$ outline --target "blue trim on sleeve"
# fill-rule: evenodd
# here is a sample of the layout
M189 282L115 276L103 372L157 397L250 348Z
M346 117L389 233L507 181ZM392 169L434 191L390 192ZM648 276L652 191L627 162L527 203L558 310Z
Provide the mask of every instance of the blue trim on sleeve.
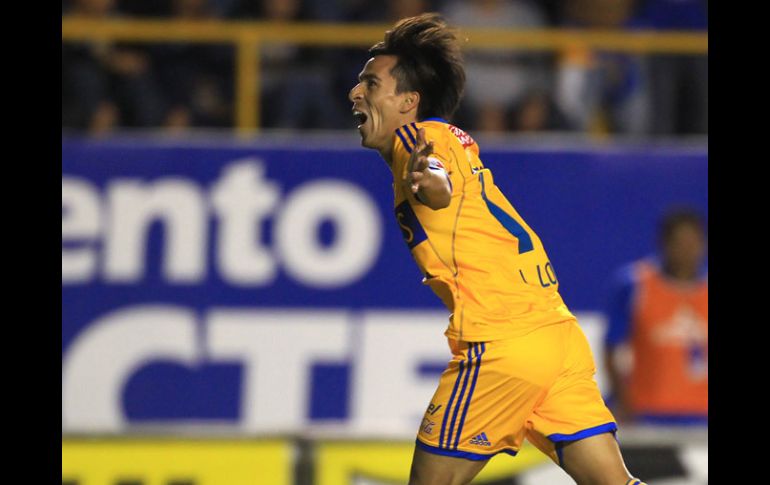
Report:
M478 173L482 188L481 196L487 205L489 210L493 215L507 231L517 238L519 249L519 254L525 253L533 250L534 248L531 237L521 225L511 216L488 199L485 192L485 187L483 173Z
M403 145L407 151L408 153L412 153L412 149L408 144L402 133L401 134L400 129L396 129L396 133L399 137L401 140Z
M565 441L574 441L586 438L608 432L617 432L617 426L615 422L612 422L586 429L569 435L563 434L552 434L548 436L548 439L555 443Z
M417 143L415 136L413 135L409 129L409 125L405 125L402 127L412 143L413 148L416 147L416 143Z
M632 299L636 285L636 273L633 263L622 268L616 275L611 292L607 309L607 317L608 321L607 330L605 336L605 345L610 348L627 341L630 337L632 322L631 324L632 312Z
M488 454L484 454L457 450L449 450L428 445L417 439L416 442L417 447L427 452L434 454L458 458L463 458L476 461L480 461L487 460L499 453L505 453L512 456L516 456L517 452L516 450L506 449Z
M415 123L413 122L412 121L411 126L413 127L415 134L415 136L416 138L419 133L419 129ZM415 141L415 147L416 145L416 139Z
M404 240L410 250L422 242L428 239L424 229L408 200L405 200L394 209L396 220L401 229Z

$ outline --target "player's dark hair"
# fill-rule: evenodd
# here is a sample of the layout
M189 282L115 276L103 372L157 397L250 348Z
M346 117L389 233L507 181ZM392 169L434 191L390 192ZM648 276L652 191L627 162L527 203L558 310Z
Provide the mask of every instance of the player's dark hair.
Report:
M677 207L669 210L661 221L660 226L659 235L661 244L666 244L671 238L674 232L681 226L689 225L699 231L700 233L705 234L705 222L699 212L689 207Z
M394 55L399 60L391 72L397 83L396 92L417 91L420 95L417 117L421 120L430 117L438 117L449 119L457 109L464 90L465 76L459 44L454 30L450 28L438 13L426 13L398 21L391 30L386 31L384 39L370 48L369 52L372 56L383 55Z

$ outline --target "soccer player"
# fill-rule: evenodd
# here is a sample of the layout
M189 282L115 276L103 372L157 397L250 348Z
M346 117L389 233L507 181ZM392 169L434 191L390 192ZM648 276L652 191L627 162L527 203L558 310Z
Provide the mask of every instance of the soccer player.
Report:
M558 294L558 279L539 239L496 186L492 174L479 159L479 148L471 136L447 121L456 109L463 91L465 76L456 36L437 13L402 19L369 51L371 56L349 94L364 147L377 150L393 172L395 213L406 243L428 284L452 312L446 334L453 356L426 411L418 433L410 476L410 485L457 485L469 483L493 455L502 452L515 456L525 437L564 469L581 485L638 485L642 482L628 474L615 439L616 422L604 403L594 378L595 365L586 337Z

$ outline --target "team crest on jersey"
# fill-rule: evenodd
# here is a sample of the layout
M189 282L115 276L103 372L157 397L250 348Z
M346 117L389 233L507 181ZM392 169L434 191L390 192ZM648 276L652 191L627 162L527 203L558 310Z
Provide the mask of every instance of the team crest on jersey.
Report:
M449 124L448 127L451 132L456 136L464 148L466 148L476 143L473 138L461 129L453 125Z

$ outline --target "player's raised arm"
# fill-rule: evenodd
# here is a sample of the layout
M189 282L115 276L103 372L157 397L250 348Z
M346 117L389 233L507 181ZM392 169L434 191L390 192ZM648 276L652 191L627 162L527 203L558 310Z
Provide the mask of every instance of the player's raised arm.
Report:
M424 128L419 128L415 148L412 152L408 164L408 169L406 178L404 182L421 202L434 210L445 208L451 203L451 188L445 172L441 170L437 171L431 170L429 157L433 152L433 142L426 142Z

